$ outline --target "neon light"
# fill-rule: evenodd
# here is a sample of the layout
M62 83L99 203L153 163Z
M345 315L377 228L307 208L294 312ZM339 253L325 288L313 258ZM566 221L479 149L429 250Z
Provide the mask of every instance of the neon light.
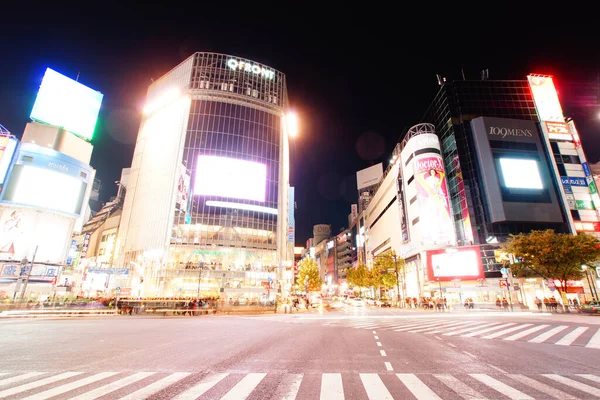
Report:
M241 70L245 72L250 72L256 75L260 75L264 78L269 80L274 79L275 73L274 71L256 64L252 64L248 62L231 58L227 60L227 65L232 71Z
M245 210L250 211L262 212L274 215L278 215L278 210L273 208L266 207L246 204L210 200L206 202L206 205L216 207Z

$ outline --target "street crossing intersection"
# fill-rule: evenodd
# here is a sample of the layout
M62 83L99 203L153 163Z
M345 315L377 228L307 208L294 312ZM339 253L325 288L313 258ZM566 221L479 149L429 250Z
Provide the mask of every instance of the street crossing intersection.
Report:
M480 373L466 374L354 373L311 373L301 374L257 372L249 373L210 372L200 373L177 372L173 373L155 372L64 372L58 373L36 372L0 373L0 399L76 399L80 400L107 399L121 399L134 400L151 398L183 400L194 399L284 399L289 400L300 399L341 400L347 398L376 400L395 399L496 399L500 398L521 399L600 399L600 376L592 374L573 374L569 375L547 374L530 375L518 374L501 374L493 375Z

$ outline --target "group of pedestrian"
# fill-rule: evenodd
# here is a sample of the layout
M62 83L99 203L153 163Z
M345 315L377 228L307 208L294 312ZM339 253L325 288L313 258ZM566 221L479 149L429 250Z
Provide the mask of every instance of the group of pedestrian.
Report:
M497 298L495 303L498 311L500 311L503 309L504 311L508 311L509 307L509 303L507 299L503 297L504 298L497 297Z
M466 310L474 309L474 303L473 298L470 297L465 299L464 306Z

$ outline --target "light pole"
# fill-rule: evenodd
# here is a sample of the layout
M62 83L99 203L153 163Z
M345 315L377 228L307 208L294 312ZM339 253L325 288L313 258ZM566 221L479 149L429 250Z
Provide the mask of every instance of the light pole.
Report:
M201 299L200 298L201 288L201 284L202 272L204 263L203 262L199 262L199 266L198 264L199 270L198 285L197 300Z
M437 275L438 285L439 283L440 298L442 302L442 306L443 305L443 301L444 299L442 291L442 287L441 283L440 274L441 269L439 265L437 266L436 267Z
M401 305L400 300L400 294L399 275L397 260L397 257L395 253L394 252L393 256L395 271L396 281L397 291L397 295L398 307L402 306Z

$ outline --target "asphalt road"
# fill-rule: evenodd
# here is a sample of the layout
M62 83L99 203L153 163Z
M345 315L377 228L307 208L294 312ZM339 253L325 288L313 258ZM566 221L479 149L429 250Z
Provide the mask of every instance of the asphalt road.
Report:
M456 313L412 312L397 310L347 307L333 312L314 310L309 313L247 316L155 317L127 316L57 319L0 319L0 398L107 399L332 399L458 399L467 398L516 399L534 398L539 399L600 399L600 316L512 314L490 312Z

